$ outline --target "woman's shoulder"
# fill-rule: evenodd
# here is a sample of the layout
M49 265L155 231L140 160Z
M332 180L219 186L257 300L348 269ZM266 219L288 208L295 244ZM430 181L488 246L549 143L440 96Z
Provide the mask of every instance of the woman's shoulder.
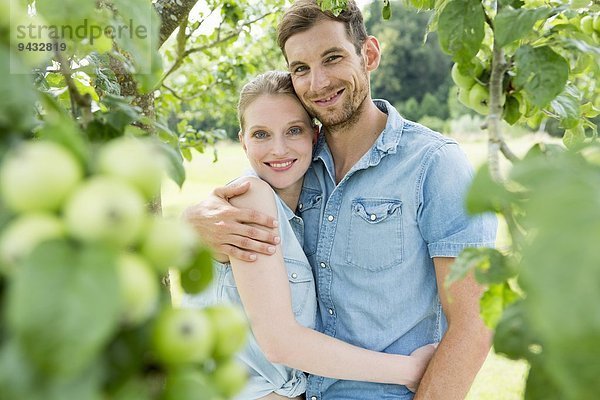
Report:
M233 205L259 209L260 211L265 210L265 208L276 208L275 193L272 188L268 183L257 177L253 176L243 176L231 182L229 185L235 184L240 185L249 182L250 186L247 191L243 194L230 199L230 201Z

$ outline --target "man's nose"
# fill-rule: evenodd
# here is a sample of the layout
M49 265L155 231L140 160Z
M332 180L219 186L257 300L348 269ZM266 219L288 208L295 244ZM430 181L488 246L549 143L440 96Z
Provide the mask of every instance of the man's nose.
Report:
M311 71L311 91L316 92L320 90L329 86L330 82L328 74L321 68L313 68Z

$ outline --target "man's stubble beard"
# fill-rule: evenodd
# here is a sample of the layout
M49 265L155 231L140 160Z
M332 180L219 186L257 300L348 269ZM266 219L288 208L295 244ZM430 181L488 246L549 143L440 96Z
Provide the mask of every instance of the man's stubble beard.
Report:
M312 114L316 116L322 124L328 134L334 134L338 132L342 132L354 126L360 119L363 113L365 100L367 99L369 91L369 86L366 69L361 78L360 85L356 87L357 90L353 93L353 97L346 100L337 116L332 116L327 113L317 113L316 110L312 110Z

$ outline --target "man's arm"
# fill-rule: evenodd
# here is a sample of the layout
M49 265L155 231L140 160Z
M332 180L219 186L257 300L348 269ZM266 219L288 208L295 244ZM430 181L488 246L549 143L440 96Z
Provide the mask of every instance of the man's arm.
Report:
M216 188L206 200L186 208L181 216L195 228L204 244L214 251L216 260L223 262L227 261L230 256L249 262L256 260L256 253L271 254L275 252L275 245L279 243L276 218L262 213L257 210L251 209L237 208L231 205L228 200L233 197L243 194L250 188L250 181L238 185L234 183L224 187Z
M480 316L479 300L483 289L477 283L472 275L454 283L448 289L443 284L455 258L435 257L434 262L439 294L443 309L448 321L448 329L442 340L423 377L414 399L440 399L449 400L465 398L475 377L480 369L488 354L491 344L492 333L484 324Z

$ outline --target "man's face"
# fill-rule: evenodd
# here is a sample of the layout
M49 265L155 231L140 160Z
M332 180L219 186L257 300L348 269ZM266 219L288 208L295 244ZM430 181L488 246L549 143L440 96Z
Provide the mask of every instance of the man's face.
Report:
M322 20L308 30L291 36L285 44L285 52L287 56L289 68L296 93L310 113L318 118L325 127L329 128L350 123L358 119L361 106L369 94L368 72L365 63L364 55L357 55L354 45L347 36L342 22L327 20Z

